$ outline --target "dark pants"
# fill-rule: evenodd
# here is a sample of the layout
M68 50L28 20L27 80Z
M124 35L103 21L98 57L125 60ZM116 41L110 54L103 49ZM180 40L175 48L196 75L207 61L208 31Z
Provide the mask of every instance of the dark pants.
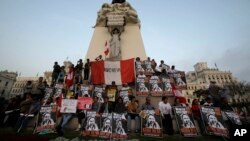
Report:
M89 69L84 69L84 80L88 80L89 76Z
M200 133L203 134L205 133L205 128L203 123L201 117L194 117L195 120L197 120L200 130Z
M162 121L164 129L166 133L167 134L172 135L174 133L172 119L170 114L164 114L164 118L162 118Z
M84 111L80 110L77 110L77 115L79 124L83 125L82 124L84 117L85 119L85 115Z

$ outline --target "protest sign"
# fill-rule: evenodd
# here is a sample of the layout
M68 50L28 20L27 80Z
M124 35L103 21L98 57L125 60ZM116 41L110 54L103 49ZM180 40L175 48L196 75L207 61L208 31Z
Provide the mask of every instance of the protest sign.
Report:
M162 95L169 96L173 96L174 95L172 86L171 81L169 78L162 78L163 86L163 92L164 94Z
M150 92L152 96L162 96L163 94L162 82L161 81L158 76L151 76L150 81L149 79L150 88Z
M150 93L149 84L148 83L148 79L146 78L139 78L139 76L136 80L136 95L139 96L148 96Z
M99 137L100 129L101 125L100 127L101 123L100 125L100 115L99 117L95 111L87 111L86 116L86 122L83 123L83 127L86 129L82 131L82 134L86 136Z
M181 134L184 136L189 137L193 137L198 135L198 133L194 123L194 121L191 110L189 107L174 106L173 108L175 113L177 124Z
M123 114L113 113L113 117L112 121L113 129L112 127L113 131L112 138L115 139L127 139L128 137L126 128L127 126L126 121L125 114Z
M100 133L99 137L104 138L111 138L112 132L112 113L103 113L101 117L101 126Z
M104 101L103 96L104 98L104 88L101 86L95 86L94 90L92 95L97 97L98 101L98 102L103 103Z
M211 135L224 136L228 137L229 135L228 129L226 128L222 118L222 114L220 108L214 107L206 107L202 106L201 109L201 113L204 125L205 125L206 133Z
M62 105L60 111L62 113L76 113L77 105L77 100L73 99L62 99Z
M77 108L77 109L84 110L88 110L92 108L93 98L91 97L78 97Z
M225 114L230 121L234 124L238 125L242 125L242 123L239 116L233 111L224 111Z
M141 135L145 136L158 137L162 137L163 133L162 135L162 127L161 116L157 115L156 115L154 110L144 110L140 113L141 119Z
M57 106L55 105L50 106L52 105L48 106L42 106L41 108L38 116L37 125L35 129L34 133L42 134L53 133L55 132L56 124L56 118Z

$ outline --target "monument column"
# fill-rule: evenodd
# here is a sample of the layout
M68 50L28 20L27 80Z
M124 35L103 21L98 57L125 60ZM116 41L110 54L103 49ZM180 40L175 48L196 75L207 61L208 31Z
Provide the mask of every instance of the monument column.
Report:
M93 62L97 56L101 55L109 60L122 60L139 57L143 60L146 60L147 56L145 51L143 42L140 30L140 21L136 11L129 3L124 0L112 0L112 4L104 3L101 8L98 12L96 23L94 27L94 32L91 40L89 46L86 56L86 60L88 58ZM106 57L104 53L105 47L105 43L108 42L109 49L110 51Z

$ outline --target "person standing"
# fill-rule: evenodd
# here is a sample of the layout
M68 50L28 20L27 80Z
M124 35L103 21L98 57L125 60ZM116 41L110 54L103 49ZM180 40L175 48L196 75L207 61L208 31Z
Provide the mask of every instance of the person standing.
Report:
M204 128L202 121L202 119L200 111L200 107L199 103L197 99L194 99L192 103L192 107L191 107L194 119L197 120L197 121L199 125L201 135L205 129Z
M88 80L89 78L90 65L90 61L88 58L87 61L84 66L84 80Z
M53 67L52 78L52 82L55 83L61 70L60 65L58 65L58 62L55 62Z
M172 135L174 133L172 119L172 108L168 101L168 98L165 96L163 96L162 99L162 101L158 104L160 112L161 112L162 121L163 125L164 128L166 133L170 135Z

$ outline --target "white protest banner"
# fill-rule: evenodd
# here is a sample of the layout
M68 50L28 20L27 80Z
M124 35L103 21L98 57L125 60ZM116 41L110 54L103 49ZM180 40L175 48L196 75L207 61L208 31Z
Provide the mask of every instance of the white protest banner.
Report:
M62 113L76 113L77 105L77 100L73 99L62 99L62 105L60 111Z

